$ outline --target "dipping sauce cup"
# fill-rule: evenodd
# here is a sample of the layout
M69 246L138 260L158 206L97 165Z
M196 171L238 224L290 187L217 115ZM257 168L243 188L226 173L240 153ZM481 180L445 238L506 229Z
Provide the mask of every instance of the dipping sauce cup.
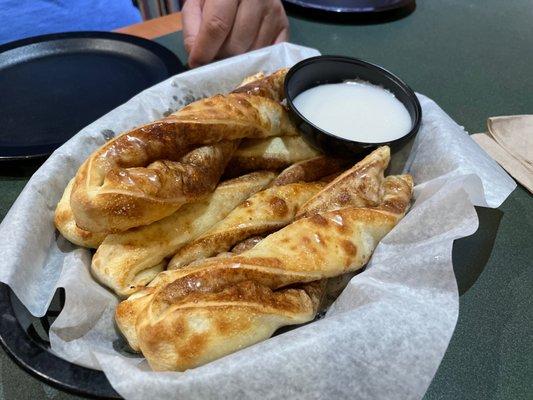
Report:
M294 65L287 73L284 85L287 104L296 123L304 138L310 145L327 154L342 157L353 157L356 153L369 152L374 148L383 145L389 145L392 151L400 149L418 130L421 122L422 113L420 104L412 89L396 76L381 67L358 59L341 56L329 56L325 55L306 59ZM384 88L393 94L405 107L411 118L411 130L399 138L385 142L365 142L350 140L327 131L313 123L302 114L294 104L294 99L303 92L309 89L323 84L342 83L351 80L360 80ZM325 97L324 102L329 101Z

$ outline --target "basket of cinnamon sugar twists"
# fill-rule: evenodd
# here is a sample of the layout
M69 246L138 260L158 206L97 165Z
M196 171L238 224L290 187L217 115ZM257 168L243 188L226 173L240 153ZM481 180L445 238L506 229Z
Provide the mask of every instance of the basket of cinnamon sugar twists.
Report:
M359 161L334 159L318 154L303 141L282 104L285 68L266 76L260 74L249 78L231 93L199 100L162 119L121 134L94 152L82 165L65 190L55 212L55 225L64 237L77 245L96 249L90 266L93 276L122 299L116 309L115 317L118 328L132 349L145 357L152 369L162 371L182 371L197 367L268 338L280 327L313 321L320 307L328 279L359 270L367 263L379 241L395 226L408 210L414 183L410 175L383 175L390 161L390 150L387 146L380 147ZM254 150L275 147L277 141L285 143L285 156Z
M424 119L412 146L393 155L386 145L349 159L327 157L308 145L300 135L284 105L283 82L289 66L318 52L284 43L184 73L147 90L80 132L54 153L34 175L0 226L2 259L0 296L4 324L0 326L0 341L20 364L48 383L70 391L94 396L131 399L162 398L420 398L430 383L453 333L458 313L458 297L452 262L452 242L477 230L477 218L473 204L497 206L513 188L512 182L434 102L420 95ZM59 287L59 298L51 298Z

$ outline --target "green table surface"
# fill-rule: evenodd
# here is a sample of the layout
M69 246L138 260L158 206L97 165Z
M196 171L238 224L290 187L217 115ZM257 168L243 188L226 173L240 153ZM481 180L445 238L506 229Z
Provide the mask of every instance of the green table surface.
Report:
M415 12L405 18L384 23L359 25L322 21L291 15L291 42L316 48L324 54L337 54L357 57L379 64L400 76L415 90L432 98L460 124L472 133L484 131L489 116L533 113L533 0L419 0ZM519 186L498 210L480 210L480 229L474 237L458 243L454 251L454 261L461 292L459 320L447 352L426 394L424 399L533 399L533 270L533 219L531 195ZM41 383L18 368L4 353L0 351L0 399L72 399L77 397L61 392ZM11 166L9 170L2 169L0 176L0 216L4 216L22 189L34 169ZM185 59L180 32L156 39Z

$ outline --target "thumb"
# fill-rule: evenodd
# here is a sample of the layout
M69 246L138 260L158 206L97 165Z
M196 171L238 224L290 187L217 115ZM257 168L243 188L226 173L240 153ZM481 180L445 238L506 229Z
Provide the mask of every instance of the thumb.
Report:
M183 37L184 44L186 51L190 54L194 45L198 33L200 28L202 17L202 0L187 0L184 5L182 11Z

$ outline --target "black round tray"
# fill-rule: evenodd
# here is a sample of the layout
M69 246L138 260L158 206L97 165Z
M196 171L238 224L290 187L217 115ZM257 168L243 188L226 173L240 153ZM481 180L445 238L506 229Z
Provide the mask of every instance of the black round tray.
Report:
M142 91L169 77L185 70L177 56L165 47L153 41L129 35L110 32L68 32L32 37L0 45L0 139L0 160L20 160L47 156L81 129Z
M9 356L22 368L38 379L58 389L74 394L92 398L109 399L120 399L121 397L112 387L103 372L76 365L62 359L51 352L48 334L51 325L60 312L64 304L64 289L58 289L45 316L38 318L32 316L16 297L7 285L0 283L0 344Z

